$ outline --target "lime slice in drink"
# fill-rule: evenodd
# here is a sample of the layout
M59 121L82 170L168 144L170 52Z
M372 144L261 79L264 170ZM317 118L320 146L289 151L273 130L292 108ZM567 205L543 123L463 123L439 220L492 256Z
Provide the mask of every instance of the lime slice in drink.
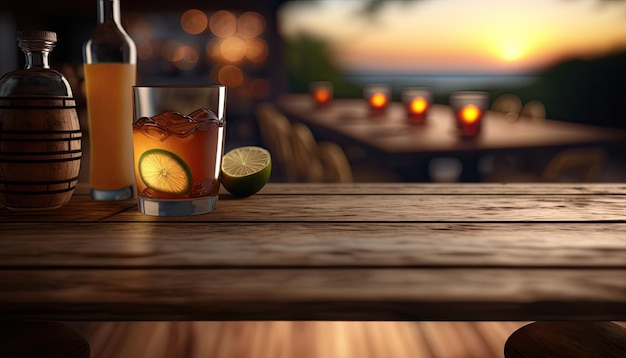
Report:
M247 146L234 149L225 154L223 158L221 170L221 183L231 194L242 197L249 196L259 191L268 182L271 172L271 157L269 152L264 148L253 146Z
M162 149L152 149L143 153L140 157L138 163L138 169L141 179L148 188L164 193L178 195L187 193L192 187L192 177L190 168L180 157L173 153Z

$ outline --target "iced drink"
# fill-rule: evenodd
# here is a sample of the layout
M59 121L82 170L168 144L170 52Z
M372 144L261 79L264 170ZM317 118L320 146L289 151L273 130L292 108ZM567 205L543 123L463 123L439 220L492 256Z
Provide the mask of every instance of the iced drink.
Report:
M213 86L133 86L134 112L132 130L134 166L137 191L138 208L141 213L158 216L178 216L202 214L214 211L216 207L220 185L220 177L225 138L225 129L226 87L219 85Z
M154 199L183 199L216 196L219 190L219 176L223 151L225 122L219 121L214 113L207 109L199 109L188 115L183 115L177 112L165 112L150 118L142 117L133 123L134 156L138 195L143 198Z

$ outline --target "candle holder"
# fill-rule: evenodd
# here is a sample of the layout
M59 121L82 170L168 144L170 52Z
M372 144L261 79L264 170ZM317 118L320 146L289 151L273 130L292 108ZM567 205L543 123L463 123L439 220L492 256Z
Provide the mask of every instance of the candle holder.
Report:
M483 117L488 108L489 100L488 92L476 91L458 91L450 94L449 103L453 111L459 135L465 138L472 138L478 135L481 130Z
M309 88L309 92L315 103L317 107L324 107L328 105L332 101L333 97L333 83L326 81L315 81L310 83Z
M433 97L432 91L428 88L422 87L405 87L402 92L402 102L406 110L408 121L413 124L424 124L429 110L431 106Z
M390 102L391 90L391 86L384 84L371 84L365 86L363 90L364 96L367 102L371 115L377 116L378 115L384 115Z

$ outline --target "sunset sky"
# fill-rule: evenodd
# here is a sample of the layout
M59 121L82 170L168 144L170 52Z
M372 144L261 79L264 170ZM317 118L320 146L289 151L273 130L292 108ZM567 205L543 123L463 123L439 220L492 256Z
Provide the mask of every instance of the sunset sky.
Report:
M378 12L369 17L361 12L364 2L357 0L316 0L288 2L279 13L279 24L282 36L289 37L301 32L311 33L330 42L335 50L341 65L354 70L437 72L478 72L503 73L532 72L565 56L591 56L619 48L626 48L626 2L607 2L596 0L426 0L414 2L390 1Z

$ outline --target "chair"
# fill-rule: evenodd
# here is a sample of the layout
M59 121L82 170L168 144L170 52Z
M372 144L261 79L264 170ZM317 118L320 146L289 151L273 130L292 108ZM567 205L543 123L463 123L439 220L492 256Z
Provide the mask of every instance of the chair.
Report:
M291 145L292 144L294 164L297 172L297 180L307 182L322 182L324 178L324 174L321 162L318 153L318 145L310 129L304 124L295 122L292 125Z
M589 148L574 148L562 150L555 155L544 169L542 173L542 181L549 182L594 182L598 180L602 172L603 165L606 158L606 152L603 148L597 147Z
M283 174L286 181L296 181L298 175L293 157L291 139L291 125L287 118L275 108L273 104L265 102L257 105L257 115L259 123L259 127L262 141L272 155L276 169Z
M508 120L515 121L519 119L523 104L521 99L519 96L512 94L504 94L495 99L490 110L503 113ZM492 171L497 167L508 166L515 166L516 158L510 155L504 155L496 154L494 155L489 155L481 159L480 166L485 173Z
M262 142L272 154L277 154L278 148L276 127L274 123L274 119L278 113L274 106L271 103L265 102L259 104L256 110L261 138Z
M520 98L516 95L512 94L503 94L496 99L491 106L491 110L499 112L505 113L507 117L512 120L516 120L518 117L522 109L522 102Z
M307 182L353 182L354 178L350 164L345 153L341 147L335 143L324 141L318 143L307 125L297 122L290 124L292 128L291 141L293 152L294 166L297 172L297 180Z
M535 120L542 120L546 118L546 111L545 107L543 103L537 100L531 100L525 104L522 108L520 112L520 117L524 117L529 118Z
M343 149L338 144L325 141L318 144L318 151L320 160L322 164L324 175L324 181L342 183L354 182L354 177L351 166Z

